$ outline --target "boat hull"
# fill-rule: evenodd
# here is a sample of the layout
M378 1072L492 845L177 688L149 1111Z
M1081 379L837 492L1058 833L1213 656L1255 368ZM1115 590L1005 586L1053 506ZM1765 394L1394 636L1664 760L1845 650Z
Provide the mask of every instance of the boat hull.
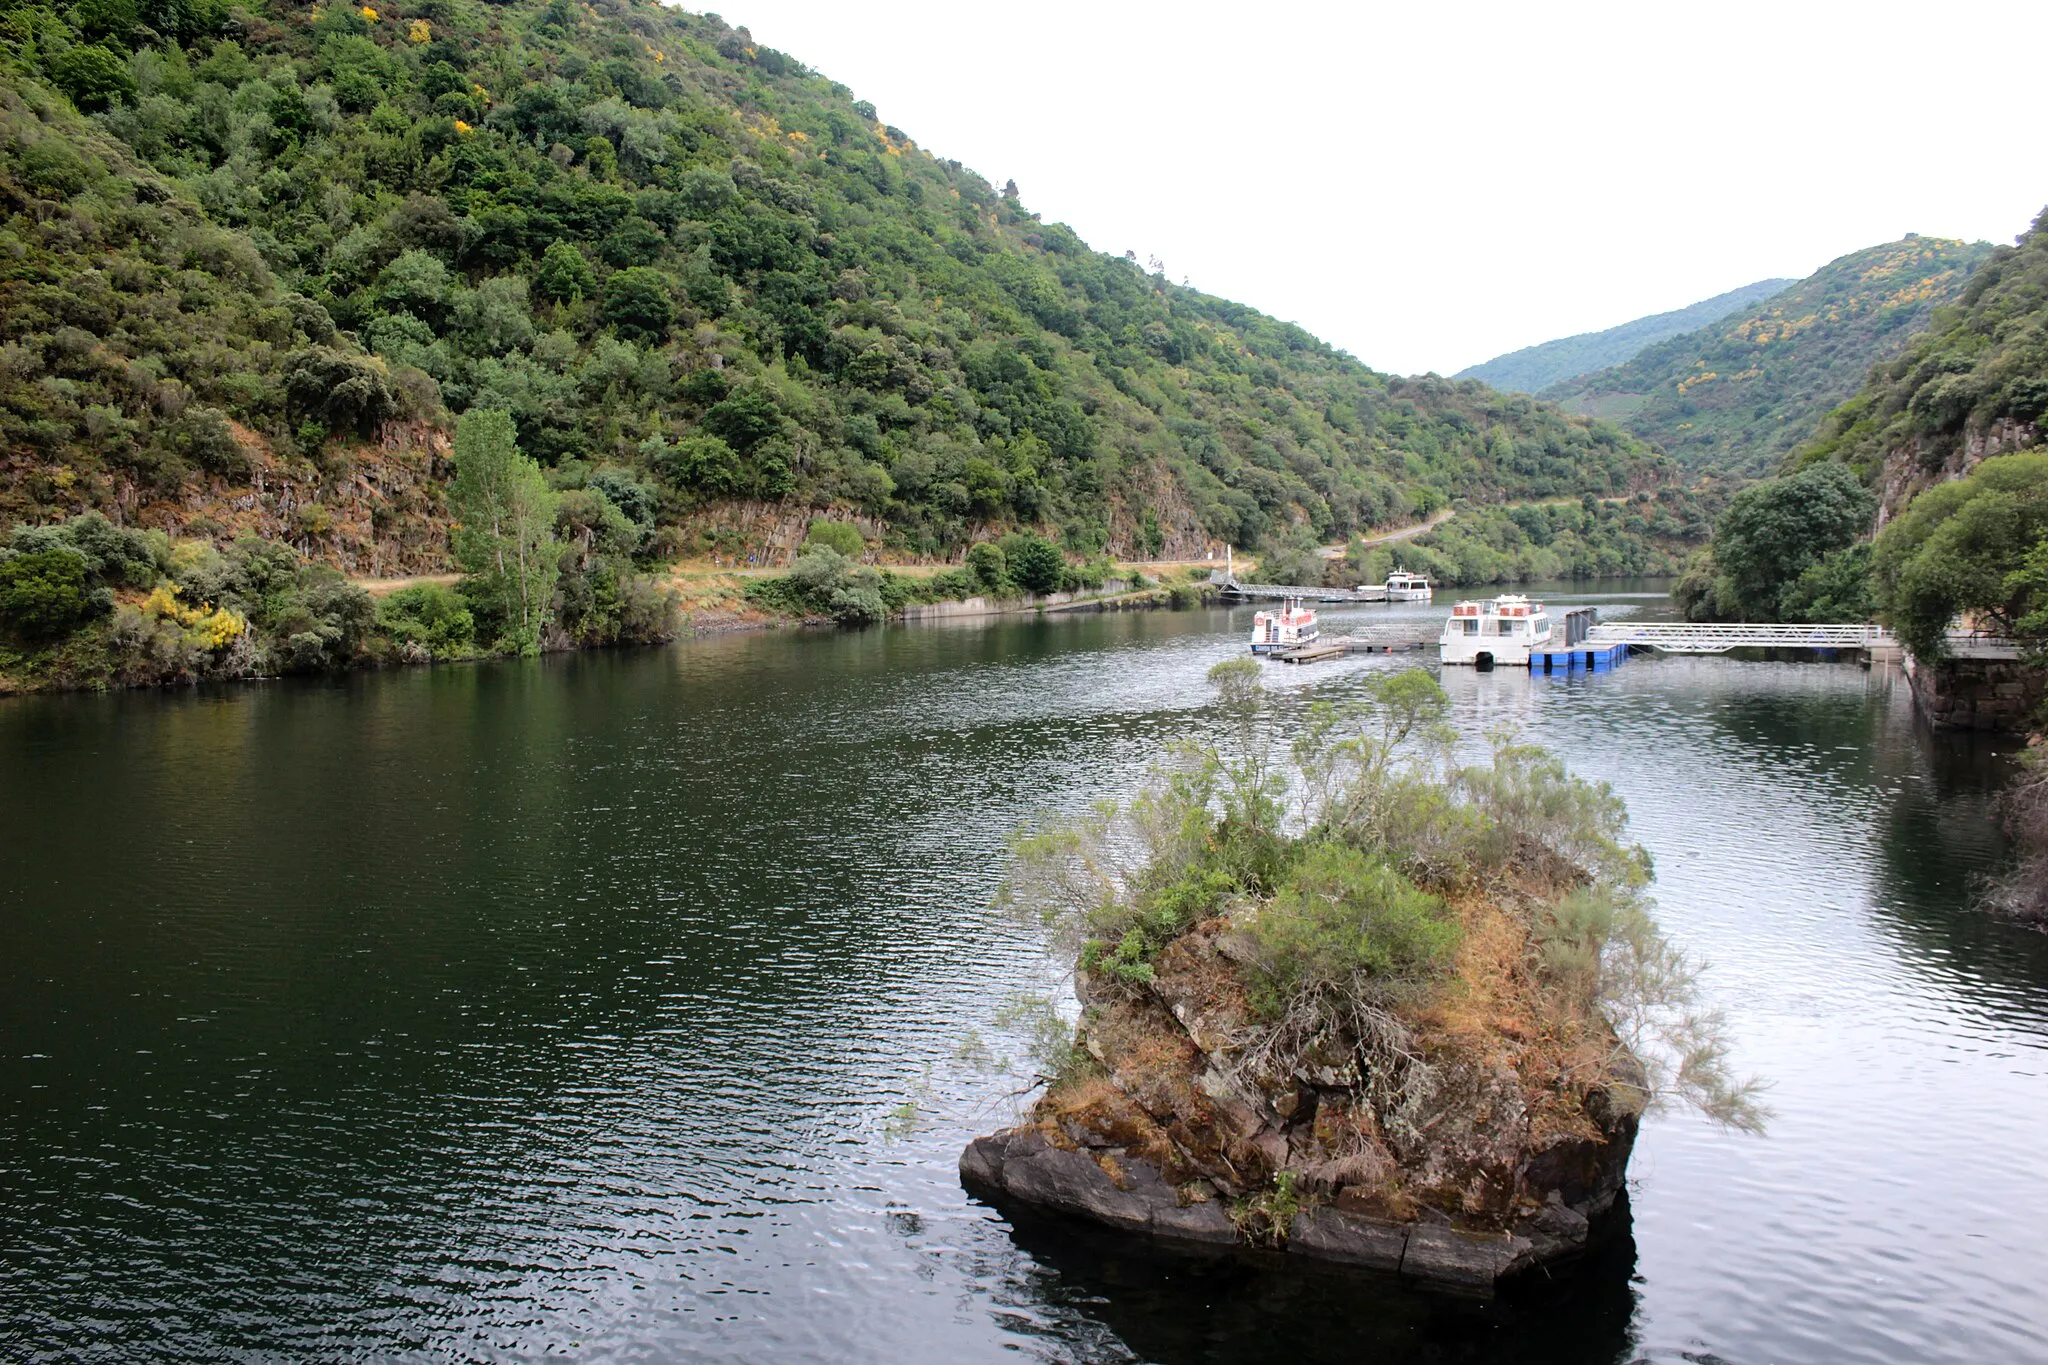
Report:
M1318 633L1312 630L1294 638L1254 641L1251 645L1251 652L1255 655L1265 655L1283 652L1314 643L1318 638Z
M1550 646L1552 635L1547 632L1539 637L1470 636L1443 640L1440 645L1440 662L1447 665L1502 666L1528 667L1532 655L1546 652Z

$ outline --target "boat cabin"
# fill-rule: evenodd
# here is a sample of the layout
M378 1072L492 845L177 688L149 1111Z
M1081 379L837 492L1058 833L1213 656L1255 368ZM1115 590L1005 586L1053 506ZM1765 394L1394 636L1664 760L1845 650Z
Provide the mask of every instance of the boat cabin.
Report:
M1426 575L1398 570L1389 573L1385 583L1386 601L1431 601L1433 589Z
M1458 602L1446 622L1440 646L1440 660L1447 664L1470 664L1483 668L1506 664L1527 666L1531 653L1548 645L1553 629L1544 606L1519 594L1502 594L1488 601Z
M1287 597L1280 611L1260 611L1255 615L1251 633L1251 649L1254 655L1276 653L1311 643L1318 638L1317 614L1314 609L1304 606L1301 597Z

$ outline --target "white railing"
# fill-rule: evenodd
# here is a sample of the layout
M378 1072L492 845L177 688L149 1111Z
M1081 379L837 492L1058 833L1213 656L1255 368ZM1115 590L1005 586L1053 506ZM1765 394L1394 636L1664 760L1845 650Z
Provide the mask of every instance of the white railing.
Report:
M1823 649L1863 649L1897 646L1897 639L1879 625L1868 623L1819 624L1717 624L1616 622L1592 625L1585 643L1595 646L1626 644L1672 653L1699 654L1721 653L1736 648Z

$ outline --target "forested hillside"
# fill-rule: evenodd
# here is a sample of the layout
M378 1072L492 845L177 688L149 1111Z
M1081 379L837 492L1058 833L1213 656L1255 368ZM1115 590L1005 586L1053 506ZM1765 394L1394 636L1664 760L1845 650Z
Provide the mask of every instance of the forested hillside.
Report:
M1677 457L1687 469L1753 475L1776 469L1795 446L1809 438L1822 415L1855 392L1874 363L1897 354L1941 306L1960 298L1971 272L1992 251L1988 244L1909 236L1903 240L1843 256L1801 283L1730 318L1652 346L1626 364L1548 388L1542 394L1573 411L1610 418Z
M1772 279L1751 284L1677 310L1640 318L1609 329L1561 338L1511 352L1457 373L1456 378L1478 380L1500 389L1533 394L1558 383L1627 362L1650 345L1715 322L1777 294L1797 282L1789 279Z
M1844 460L1879 489L1881 520L1890 520L1920 488L1962 475L1985 457L2038 444L2043 414L2048 412L2048 209L2013 246L2001 246L1978 268L1956 305L1935 312L1928 327L1902 353L1872 373L1862 390L1827 416L1814 439L1798 452L1798 463Z
M1940 659L1955 621L2032 639L2048 638L2048 454L2038 449L2048 400L2048 210L2017 243L1991 251L1954 305L1942 307L1901 353L1872 371L1859 393L1830 412L1781 477L1757 482L1737 495L1717 523L1711 549L1696 557L1676 594L1692 617L1755 620L1853 620L1881 614L1921 659Z
M1322 538L1421 514L1459 494L1518 497L1633 490L1663 481L1661 462L1631 436L1474 383L1383 377L1294 327L1099 253L957 163L933 157L850 92L719 20L636 0L417 0L375 7L221 6L209 0L85 0L0 12L0 527L100 509L116 522L223 540L253 531L359 573L420 569L442 554L452 417L470 409L503 409L556 490L581 491L638 528L642 561L719 548L738 554L818 508L860 520L901 554L950 555L1006 526L1037 526L1077 551L1183 552L1296 526Z

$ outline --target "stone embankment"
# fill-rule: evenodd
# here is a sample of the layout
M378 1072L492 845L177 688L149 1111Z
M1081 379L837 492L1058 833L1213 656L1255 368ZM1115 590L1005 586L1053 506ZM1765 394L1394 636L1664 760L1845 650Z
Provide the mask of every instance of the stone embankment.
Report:
M1936 729L2019 732L2031 727L2040 710L2048 675L2017 658L1983 658L1957 657L1930 664L1907 657L1906 668L1915 703L1928 722Z

